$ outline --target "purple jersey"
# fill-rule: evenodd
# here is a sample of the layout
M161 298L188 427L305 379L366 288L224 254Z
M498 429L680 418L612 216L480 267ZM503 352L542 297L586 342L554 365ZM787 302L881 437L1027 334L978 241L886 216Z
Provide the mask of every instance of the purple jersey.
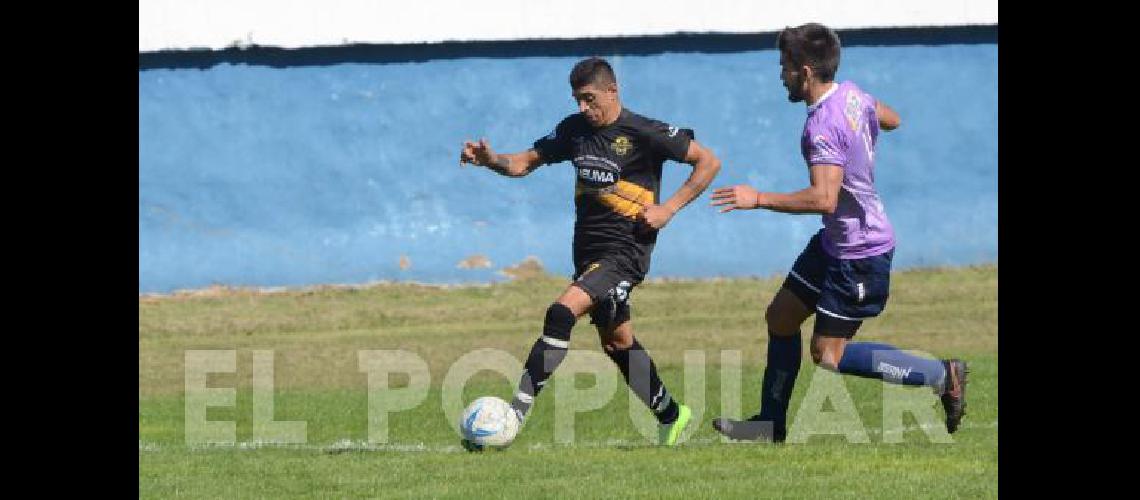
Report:
M801 140L801 151L808 165L832 164L843 168L843 179L835 212L821 216L824 226L822 245L828 254L841 259L854 259L880 255L894 248L895 242L893 227L887 217L874 185L874 150L879 130L874 98L847 80L832 88L815 104L808 107L808 115Z

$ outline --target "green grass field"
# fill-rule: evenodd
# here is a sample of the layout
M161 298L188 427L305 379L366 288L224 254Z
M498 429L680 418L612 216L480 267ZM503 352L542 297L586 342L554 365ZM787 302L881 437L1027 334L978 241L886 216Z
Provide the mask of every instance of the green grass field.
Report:
M442 381L458 358L479 348L500 349L521 363L540 331L545 309L568 283L562 278L546 276L489 286L445 287L393 284L358 289L333 287L268 294L233 289L139 300L139 494L144 498L191 497L264 498L295 497L729 497L830 498L997 497L997 266L904 271L893 275L891 301L882 316L865 324L856 339L881 341L943 357L958 356L970 362L969 412L951 443L934 442L913 416L884 424L884 387L880 381L842 377L870 443L849 443L844 435L815 435L803 442L780 445L722 442L709 422L723 411L743 417L756 411L766 345L762 313L780 283L780 278L645 282L633 292L635 334L653 355L670 390L694 409L693 429L681 447L657 448L640 431L653 431L649 411L631 398L615 367L603 358L593 327L585 318L575 328L568 360L537 399L524 431L507 451L473 454L462 451L443 409ZM368 376L359 368L359 352L400 348L423 360L430 375L430 388L422 404L389 416L387 442L369 442ZM210 422L236 422L233 442L188 445L186 430L186 351L217 350L235 352L236 371L208 375L209 388L235 388L236 405L211 406L205 413ZM305 422L303 443L275 444L254 433L254 351L273 352L273 420ZM618 381L613 399L599 409L575 414L572 443L565 443L566 420L555 419L558 388L588 390L607 376ZM484 394L510 399L517 375L507 377L486 370L478 372L463 388L462 403ZM791 408L792 427L816 372L806 349ZM741 367L730 363L721 366L722 352L740 351ZM593 368L602 375L562 373L566 367ZM393 375L388 382L398 389L410 383L407 375ZM885 435L899 436L902 442L884 442ZM722 393L722 372L727 375L727 394ZM823 409L838 415L836 401Z

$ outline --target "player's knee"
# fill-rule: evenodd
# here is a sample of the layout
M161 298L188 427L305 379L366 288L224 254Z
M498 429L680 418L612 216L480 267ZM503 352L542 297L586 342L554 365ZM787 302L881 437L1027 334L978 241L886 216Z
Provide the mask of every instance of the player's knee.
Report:
M558 302L555 302L549 306L546 312L544 332L545 331L563 340L568 340L572 329L576 321L576 317L568 306Z
M599 327L599 335L602 347L608 352L616 350L627 350L633 346L634 340L632 329L628 327L628 321L618 327L604 330Z
M810 349L813 362L816 366L820 365L823 358L823 353L821 349L814 343L812 343Z
M621 336L615 335L602 339L602 347L608 351L621 350L629 350L633 345L633 340L632 335L628 338Z
M548 308L546 312L546 319L558 321L575 320L575 316L569 307L559 302L553 302Z
M811 342L810 349L813 362L816 366L830 370L836 371L838 367L838 360L834 359L834 355L822 345L817 342Z
M767 308L765 314L765 321L769 335L784 336L790 336L797 333L799 325L794 323L788 315L783 311L773 302Z

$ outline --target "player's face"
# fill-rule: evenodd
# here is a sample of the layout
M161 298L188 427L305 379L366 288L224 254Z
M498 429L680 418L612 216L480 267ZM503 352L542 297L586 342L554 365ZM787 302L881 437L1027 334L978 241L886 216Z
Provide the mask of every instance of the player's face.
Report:
M781 70L781 79L788 92L788 98L790 102L799 102L804 100L806 95L806 77L802 69L798 69L782 54L780 58Z
M573 90L572 94L578 105L580 112L592 126L598 127L611 121L613 117L608 115L613 114L612 104L616 101L616 90L612 84L606 85L595 83L591 83Z

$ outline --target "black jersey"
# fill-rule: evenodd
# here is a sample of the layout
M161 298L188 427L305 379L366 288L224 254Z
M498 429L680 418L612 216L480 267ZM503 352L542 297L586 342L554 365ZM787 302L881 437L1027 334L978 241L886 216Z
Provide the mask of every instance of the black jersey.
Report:
M578 112L562 120L551 134L534 142L533 146L546 164L570 160L576 171L575 201L576 217L573 246L575 264L614 254L625 255L643 276L648 270L650 257L658 232L637 221L637 216L646 205L659 203L662 165L665 160L683 161L693 136L692 130L683 129L639 115L623 108L617 120L608 126L595 128Z

